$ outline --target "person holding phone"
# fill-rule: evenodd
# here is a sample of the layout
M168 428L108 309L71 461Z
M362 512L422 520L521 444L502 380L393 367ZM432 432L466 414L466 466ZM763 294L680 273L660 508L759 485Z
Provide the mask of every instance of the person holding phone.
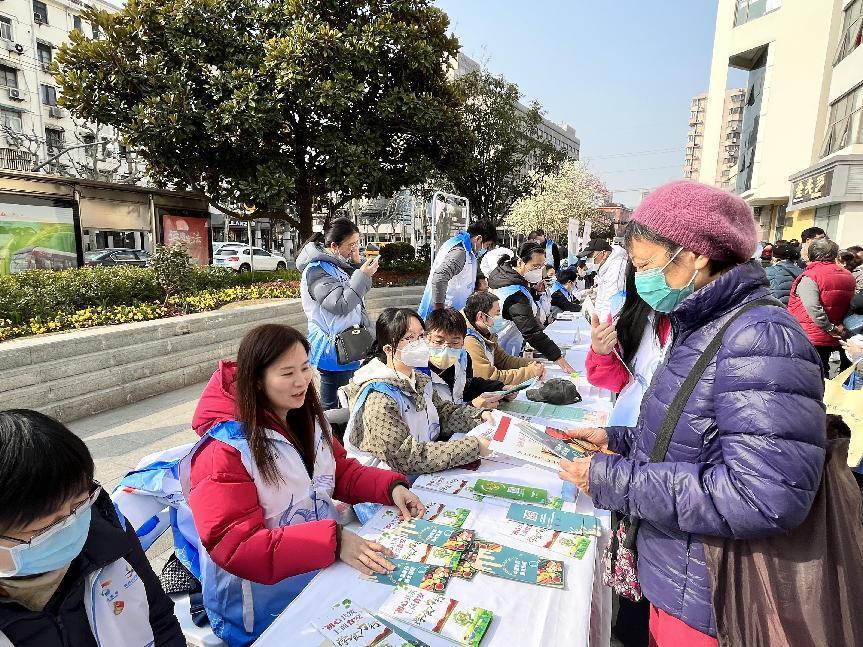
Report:
M297 260L297 269L302 272L300 288L302 304L308 320L308 338L311 345L310 362L321 375L321 399L324 410L338 409L337 389L347 384L360 363L341 364L337 356L334 341L335 336L352 326L359 325L374 333L365 309L364 297L372 287L372 278L378 269L378 256L361 263L359 252L359 228L349 219L339 218L334 220L323 235L318 234L304 246Z

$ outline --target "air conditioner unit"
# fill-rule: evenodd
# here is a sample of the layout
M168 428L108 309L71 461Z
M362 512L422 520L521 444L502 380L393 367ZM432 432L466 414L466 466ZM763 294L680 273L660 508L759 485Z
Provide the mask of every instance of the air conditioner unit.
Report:
M50 63L41 63L41 70L44 72L49 73L50 71Z
M22 101L25 99L24 95L22 91L16 88L8 88L8 95L9 99L18 101Z
M64 112L62 108L58 106L51 106L49 109L49 116L53 118L64 118Z
M16 44L14 41L7 39L3 39L3 44L6 50L10 52L12 52L16 51Z
M45 21L44 17L40 13L36 12L34 12L34 22L39 25L43 24Z

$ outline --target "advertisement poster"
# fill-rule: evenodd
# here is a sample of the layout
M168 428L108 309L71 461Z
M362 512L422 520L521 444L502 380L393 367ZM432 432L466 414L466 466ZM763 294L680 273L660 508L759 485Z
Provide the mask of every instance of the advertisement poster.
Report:
M197 265L208 265L210 261L210 222L208 216L188 215L181 215L166 213L162 213L161 217L162 231L162 243L167 246L179 242L185 242L193 263Z
M0 201L0 275L12 274L31 269L48 269L59 270L77 267L81 264L80 249L80 236L77 223L77 214L73 203L66 201L32 200L22 198L20 203L7 200Z
M456 196L446 196L442 194L436 194L432 199L431 205L432 221L432 235L431 248L433 257L444 243L459 232L468 226L469 211L464 204L455 204L455 201L465 200Z
M567 237L568 243L568 265L574 265L576 261L576 257L580 251L580 240L579 235L580 225L580 221L575 218L570 218L568 222L568 233Z

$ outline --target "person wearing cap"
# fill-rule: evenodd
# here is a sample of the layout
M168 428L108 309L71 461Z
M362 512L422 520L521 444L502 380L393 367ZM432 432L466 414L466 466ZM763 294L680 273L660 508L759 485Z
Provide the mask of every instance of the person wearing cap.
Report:
M606 240L597 238L591 240L581 253L591 259L596 275L594 283L597 290L595 301L595 311L600 321L606 321L609 317L617 314L622 306L625 298L626 268L628 257L626 251L622 246L609 244ZM588 263L589 272L592 266Z
M637 536L638 580L649 603L652 645L715 646L717 633L702 537L746 538L775 536L794 529L806 518L818 488L825 459L826 425L823 404L824 385L820 359L796 319L781 305L759 304L742 311L746 305L769 297L769 284L758 260L751 259L757 243L752 210L741 198L714 187L684 180L663 185L641 203L626 231L625 244L636 270L635 289L652 310L670 317L674 339L641 404L635 425L571 430L569 434L614 451L561 463L561 476L591 496L595 506L641 519ZM663 461L649 461L667 411L697 360L728 321L721 347L697 382L675 427Z

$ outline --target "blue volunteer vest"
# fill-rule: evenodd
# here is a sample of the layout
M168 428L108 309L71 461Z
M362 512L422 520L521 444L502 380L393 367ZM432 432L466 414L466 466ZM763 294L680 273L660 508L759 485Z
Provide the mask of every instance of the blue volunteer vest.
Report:
M466 260L465 265L461 272L448 283L445 300L445 306L459 310L463 309L469 296L473 293L475 285L478 266L477 257L473 250L469 234L464 230L444 243L436 255L418 311L421 318L425 320L434 307L432 300L432 283L435 270L443 263L448 252L458 245L462 245L466 251Z

